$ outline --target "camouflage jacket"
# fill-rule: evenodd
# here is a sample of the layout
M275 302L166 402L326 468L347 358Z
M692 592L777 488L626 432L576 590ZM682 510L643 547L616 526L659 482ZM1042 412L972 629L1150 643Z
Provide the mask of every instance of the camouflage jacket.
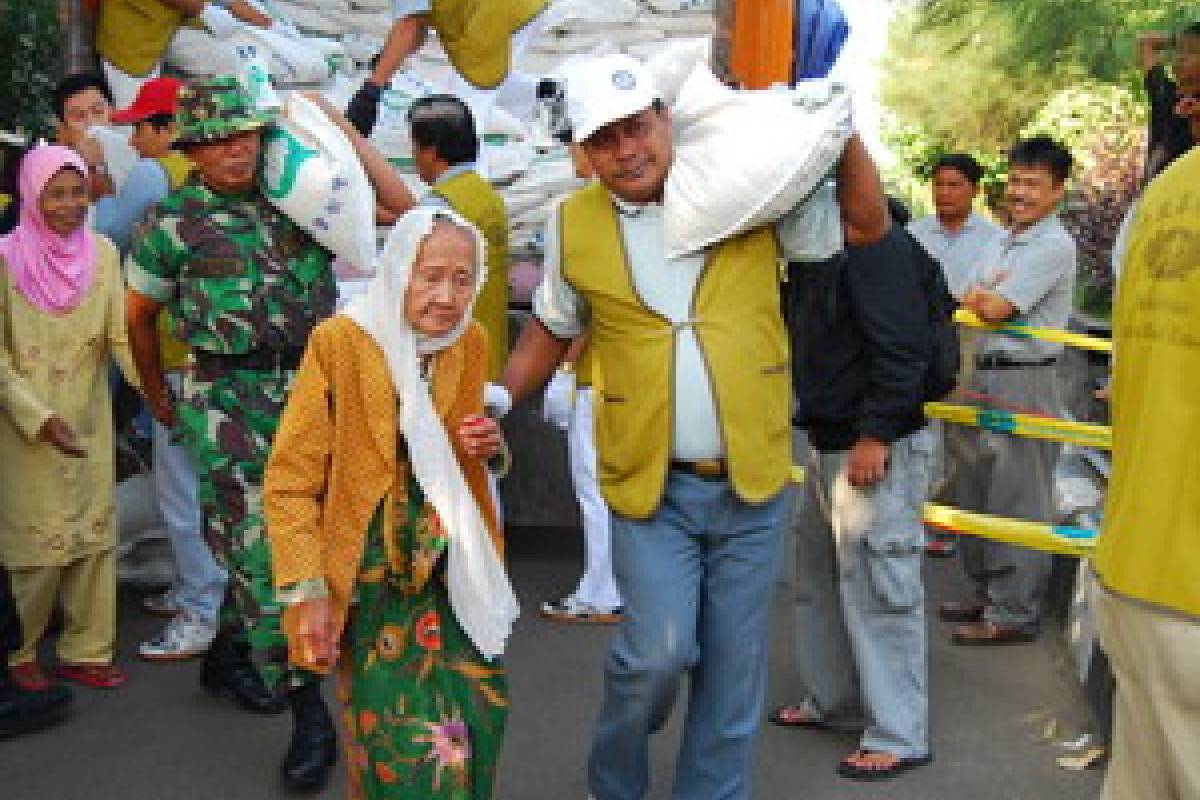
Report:
M176 321L179 338L197 350L225 354L242 354L258 349L303 347L314 324L333 313L336 291L330 254L267 202L259 191L220 195L194 179L162 200L135 238L126 266L128 287L167 306Z

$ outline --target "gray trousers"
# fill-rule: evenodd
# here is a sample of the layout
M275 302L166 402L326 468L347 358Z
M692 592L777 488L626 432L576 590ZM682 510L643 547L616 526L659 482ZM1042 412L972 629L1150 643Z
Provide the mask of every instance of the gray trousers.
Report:
M945 437L947 456L953 464L952 481L947 493L952 504L965 510L1053 525L1057 515L1054 497L1054 469L1061 446L1056 443L949 425ZM1032 629L1037 626L1052 564L1051 554L972 536L964 536L960 547L964 569L974 583L978 599L986 604L984 618L991 623ZM1043 367L976 371L971 388L1015 408L1057 415L1061 411L1054 368Z
M847 453L809 453L803 503L797 515L795 536L797 560L795 607L797 626L797 662L807 701L825 716L850 716L861 710L867 724L859 746L910 758L928 755L928 688L924 589L921 575L923 535L921 509L929 486L933 435L927 428L892 444L886 478L868 489L852 488L847 479Z

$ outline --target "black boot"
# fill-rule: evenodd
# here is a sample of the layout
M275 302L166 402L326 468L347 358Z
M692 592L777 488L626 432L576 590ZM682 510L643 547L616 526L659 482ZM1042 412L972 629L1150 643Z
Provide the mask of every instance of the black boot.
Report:
M337 736L333 721L321 695L319 683L314 683L290 690L287 697L293 713L294 723L293 735L281 767L281 773L285 789L293 793L306 793L319 791L325 787L337 759Z
M5 664L0 664L0 739L30 732L56 724L64 719L72 699L71 691L65 685L55 684L43 691L32 691L23 689L11 682Z
M248 645L234 642L231 635L223 632L215 638L205 656L201 670L200 682L210 693L217 695L229 692L237 704L248 711L264 714L279 714L285 709L286 701L283 692L270 690L264 683L250 658Z

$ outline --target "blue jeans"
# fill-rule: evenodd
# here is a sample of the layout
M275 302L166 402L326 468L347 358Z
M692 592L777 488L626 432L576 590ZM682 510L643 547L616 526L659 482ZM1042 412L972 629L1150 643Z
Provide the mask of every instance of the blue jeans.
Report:
M226 586L226 571L216 562L204 537L202 512L197 497L197 480L195 468L185 448L171 441L171 432L155 420L153 430L153 476L159 508L166 525L177 570L174 593L178 606L192 616L210 625L215 625ZM181 375L169 372L166 378L177 395L181 390Z
M605 670L606 695L595 729L589 767L589 789L596 800L641 800L649 786L648 737L664 726L674 702L681 676L689 674L689 702L673 791L674 800L750 800L754 742L763 711L768 655L769 612L789 499L785 493L757 506L740 501L726 480L707 480L685 473L671 472L660 507L646 521L612 515L612 557L615 576L624 604L624 618L613 639Z

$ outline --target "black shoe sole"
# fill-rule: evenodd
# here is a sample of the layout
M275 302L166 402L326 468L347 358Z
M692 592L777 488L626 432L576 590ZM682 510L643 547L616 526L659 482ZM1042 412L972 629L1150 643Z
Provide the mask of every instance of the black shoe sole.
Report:
M69 715L69 704L65 703L61 706L24 716L15 720L0 720L0 739L7 739L38 732L54 726L66 720Z
M337 754L337 746L335 742L332 754L322 768L322 773L319 777L303 781L291 778L281 768L281 779L284 790L290 794L301 795L313 794L323 790L328 784L329 780L332 775L338 759Z

